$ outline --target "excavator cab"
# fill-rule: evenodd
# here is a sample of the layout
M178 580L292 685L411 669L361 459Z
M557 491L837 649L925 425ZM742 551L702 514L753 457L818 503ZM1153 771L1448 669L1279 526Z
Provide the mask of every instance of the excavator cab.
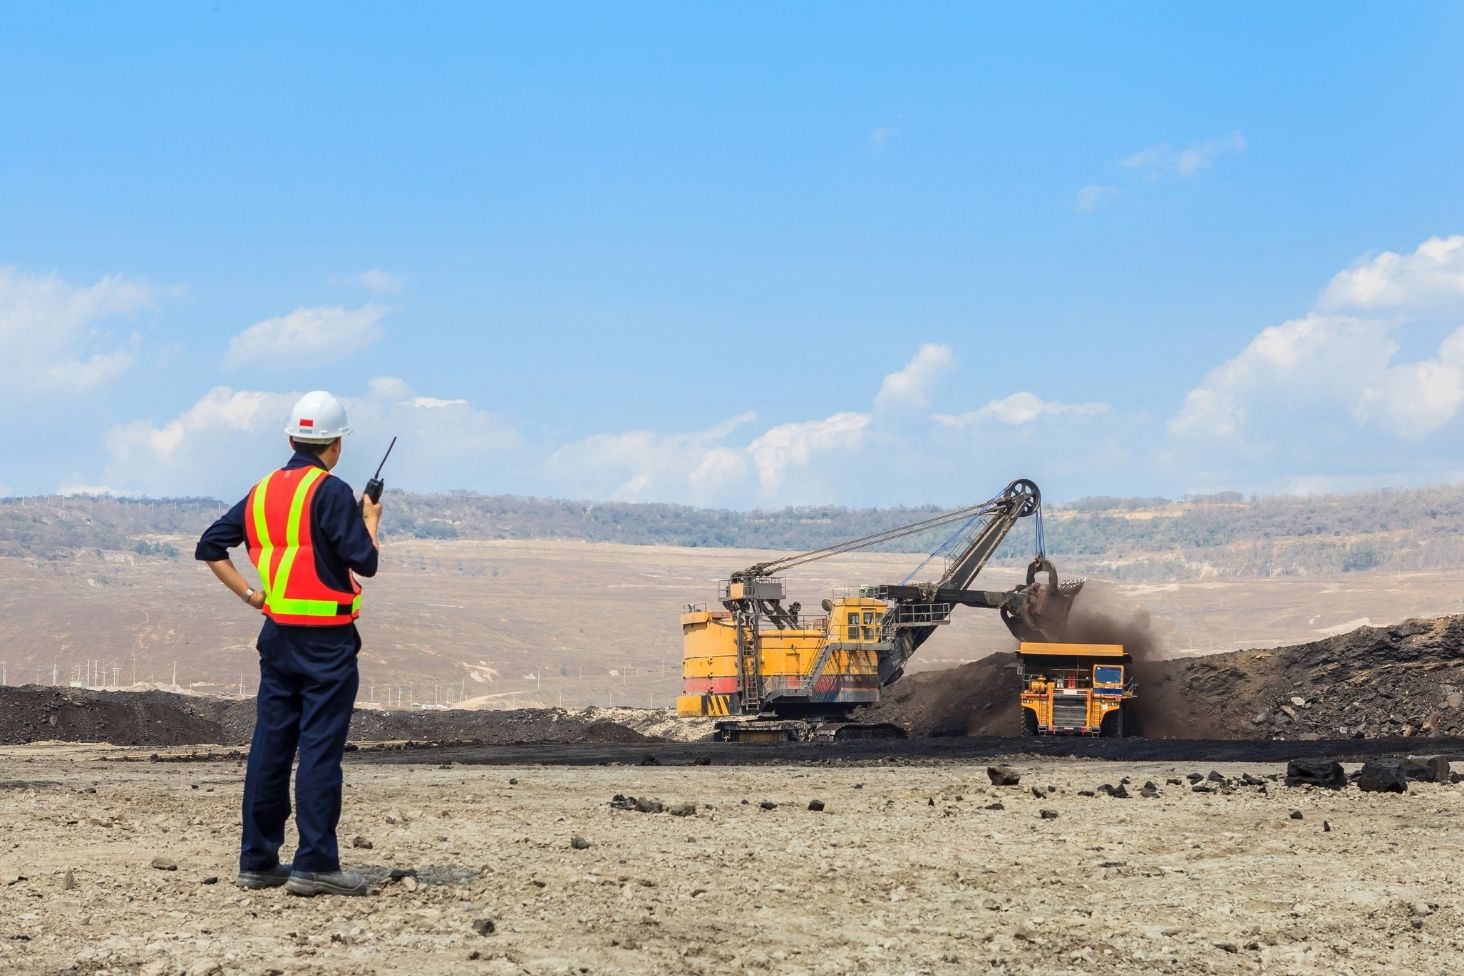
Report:
M1081 580L1060 582L1054 565L1043 556L1038 555L1028 566L1025 585L1015 588L999 609L1000 617L1018 641L1049 642L1060 640L1064 632L1073 604L1085 581ZM1039 575L1045 575L1045 581L1039 579Z

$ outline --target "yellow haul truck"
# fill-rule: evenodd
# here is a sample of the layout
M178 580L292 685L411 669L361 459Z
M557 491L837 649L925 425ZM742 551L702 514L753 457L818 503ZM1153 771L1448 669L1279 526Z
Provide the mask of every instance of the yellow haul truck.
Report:
M1118 738L1124 734L1124 716L1129 704L1135 697L1135 685L1131 671L1131 659L1122 645L1061 643L1022 641L1018 653L1023 735L1086 735Z
M855 710L879 701L881 690L901 678L907 661L960 605L997 609L1017 639L1044 640L1059 633L1082 582L1059 584L1055 570L1045 556L1041 528L1040 491L1026 479L1012 482L1001 495L981 504L822 549L754 565L720 584L720 608L688 605L680 617L684 640L683 689L676 706L680 715L722 717L718 732L725 741L775 741L903 736L899 726L854 721ZM901 583L863 586L851 593L822 600L819 614L804 614L798 602L786 602L785 582L777 573L816 560L859 550L947 526L956 526L954 533ZM973 589L969 586L1019 519L1036 515L1037 551L1024 585L1000 593ZM912 582L932 563L941 571L932 582Z

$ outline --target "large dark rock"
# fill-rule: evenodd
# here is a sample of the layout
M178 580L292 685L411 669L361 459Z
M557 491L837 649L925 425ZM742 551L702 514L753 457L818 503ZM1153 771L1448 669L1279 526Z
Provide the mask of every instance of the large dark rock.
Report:
M1403 769L1403 764L1396 761L1372 761L1364 764L1357 781L1360 789L1365 792L1384 792L1403 793L1407 792L1408 779Z
M1293 760L1288 763L1285 780L1286 786L1317 786L1335 789L1340 789L1346 785L1346 775L1340 763L1334 761L1316 760Z
M1422 782L1435 782L1435 773L1424 760L1413 757L1408 757L1398 762L1399 769L1407 780Z
M999 786L1014 786L1019 785L1020 775L1017 771L1009 766L1000 766L988 767L987 773L992 785Z
M1409 774L1409 778L1422 781L1449 784L1452 780L1452 771L1450 761L1444 756L1433 756L1424 758L1410 757L1409 762L1423 767L1423 771L1418 775Z

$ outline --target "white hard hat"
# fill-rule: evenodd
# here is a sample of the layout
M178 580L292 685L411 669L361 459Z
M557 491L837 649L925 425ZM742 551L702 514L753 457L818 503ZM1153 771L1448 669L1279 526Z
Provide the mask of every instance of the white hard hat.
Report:
M295 403L285 431L291 438L307 443L329 443L337 438L350 433L345 406L329 392L316 390L306 393Z

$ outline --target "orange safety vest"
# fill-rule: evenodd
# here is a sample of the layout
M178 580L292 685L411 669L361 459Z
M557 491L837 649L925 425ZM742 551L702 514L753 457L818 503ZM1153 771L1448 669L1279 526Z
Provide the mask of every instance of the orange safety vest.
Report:
M350 623L359 616L362 589L348 568L351 591L336 590L322 582L316 568L311 520L312 500L317 489L330 474L318 467L311 465L271 472L254 487L247 496L245 525L249 556L258 571L266 597L262 612L277 624L297 626L337 626Z

